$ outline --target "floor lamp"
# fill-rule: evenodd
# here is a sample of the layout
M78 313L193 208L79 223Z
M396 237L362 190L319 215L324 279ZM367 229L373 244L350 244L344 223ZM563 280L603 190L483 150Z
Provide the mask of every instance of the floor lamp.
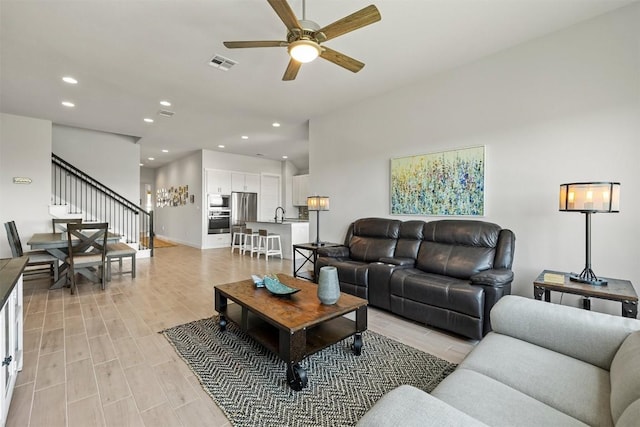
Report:
M316 241L311 244L318 246L322 246L325 244L320 240L319 229L319 225L320 211L329 211L329 197L325 196L308 196L307 199L307 206L309 211L316 211L317 213L316 225L317 225Z
M572 273L569 280L577 282L600 286L607 285L607 280L597 278L591 267L591 215L599 212L606 213L619 213L620 183L614 182L589 182L587 183L576 183L562 184L560 187L560 203L559 210L567 212L577 212L584 213L586 218L586 254L585 269L578 275Z

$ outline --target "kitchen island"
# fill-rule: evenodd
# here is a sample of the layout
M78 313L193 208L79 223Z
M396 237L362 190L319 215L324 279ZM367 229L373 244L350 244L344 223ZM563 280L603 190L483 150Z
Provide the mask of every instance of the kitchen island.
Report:
M262 229L266 230L270 233L279 234L282 246L283 259L293 259L293 252L292 245L296 244L309 242L309 225L308 221L294 220L289 220L285 219L285 221L276 223L274 221L266 222L260 221L250 222L246 222L246 227L254 230L258 230Z

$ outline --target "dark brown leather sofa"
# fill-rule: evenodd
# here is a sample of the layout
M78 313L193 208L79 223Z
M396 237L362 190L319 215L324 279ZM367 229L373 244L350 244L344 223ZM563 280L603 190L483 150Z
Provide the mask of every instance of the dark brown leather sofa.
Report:
M381 218L364 218L354 222L349 226L343 246L319 248L316 269L329 265L337 268L342 291L368 299L369 304L413 320L457 333L475 339L480 339L491 330L489 313L494 304L504 295L510 294L513 277L512 267L516 237L513 232L490 222L465 220L415 221L403 221Z

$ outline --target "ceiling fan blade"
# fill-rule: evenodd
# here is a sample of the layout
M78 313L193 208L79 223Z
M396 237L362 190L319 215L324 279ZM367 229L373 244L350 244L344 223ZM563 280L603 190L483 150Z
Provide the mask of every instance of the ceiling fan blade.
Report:
M302 63L298 62L293 59L291 59L283 76L283 81L287 81L294 80L296 77L300 68L301 68Z
M290 7L288 3L284 0L267 0L268 2L277 14L288 29L296 28L301 29L297 18L295 14Z
M319 56L327 60L348 70L356 73L362 69L365 65L365 64L348 56L324 46L322 47L323 51Z
M271 47L285 47L289 44L284 41L226 41L223 42L224 46L231 49L236 48L248 48Z
M375 5L370 5L350 15L345 17L318 30L318 32L322 32L326 36L326 40L328 40L371 24L381 20L381 16Z

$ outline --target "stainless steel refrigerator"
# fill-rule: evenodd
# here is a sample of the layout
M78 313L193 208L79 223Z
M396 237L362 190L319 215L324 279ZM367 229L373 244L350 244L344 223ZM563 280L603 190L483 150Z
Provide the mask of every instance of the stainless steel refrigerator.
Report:
M245 229L247 221L257 221L257 193L237 192L232 192L231 197L231 226L232 232L236 230Z

